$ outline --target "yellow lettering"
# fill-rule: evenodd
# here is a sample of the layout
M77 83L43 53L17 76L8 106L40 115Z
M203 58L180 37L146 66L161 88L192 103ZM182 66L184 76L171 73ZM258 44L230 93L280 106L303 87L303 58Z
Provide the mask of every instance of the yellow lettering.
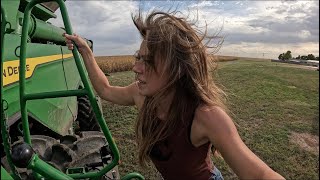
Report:
M19 60L13 60L11 61L5 61L3 64L3 84L4 86L9 84L17 82L19 79ZM26 61L26 78L27 78L31 77L36 67L37 66L46 63L58 60L62 60L62 55L60 54L56 54L58 55L42 56L43 57L27 58ZM74 56L71 54L66 54L65 53L64 58L68 58Z
M3 67L3 76L6 77L7 77L6 72L6 71Z

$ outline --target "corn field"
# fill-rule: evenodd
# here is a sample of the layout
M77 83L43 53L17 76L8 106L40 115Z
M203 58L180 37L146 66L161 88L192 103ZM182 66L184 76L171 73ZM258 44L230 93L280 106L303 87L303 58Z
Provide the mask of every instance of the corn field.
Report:
M134 62L134 56L130 55L126 55L124 56L99 56L95 57L96 60L99 66L104 73L108 73L125 71L129 71L132 69ZM219 62L224 61L231 61L239 59L237 57L229 56L216 56L212 59L214 59Z

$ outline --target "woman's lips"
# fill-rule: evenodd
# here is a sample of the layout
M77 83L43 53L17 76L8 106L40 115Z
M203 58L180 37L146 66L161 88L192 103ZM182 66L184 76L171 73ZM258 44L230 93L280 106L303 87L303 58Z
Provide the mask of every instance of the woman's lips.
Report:
M146 82L139 79L136 79L137 84L139 88L143 88L141 87L143 86L147 83Z
M138 78L136 78L136 81L141 84L146 84L146 82Z

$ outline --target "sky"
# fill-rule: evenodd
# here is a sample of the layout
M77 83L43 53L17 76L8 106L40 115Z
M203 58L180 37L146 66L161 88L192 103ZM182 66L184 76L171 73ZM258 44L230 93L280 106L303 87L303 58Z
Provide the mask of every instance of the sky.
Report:
M219 36L224 37L224 42L216 54L220 55L276 59L280 54L290 50L293 56L313 54L319 57L319 0L310 1L304 0L281 0L265 1L261 0L255 1L251 0L233 1L228 0L210 1L121 1L85 0L81 1L77 0L67 0L66 3L73 31L85 38L93 40L94 54L97 56L130 55L140 48L141 38L131 19L131 13L135 14L140 7L146 13L154 9L159 10L166 11L172 8L177 9L182 12L179 16L187 17L191 20L198 17L198 26L203 32L206 22L209 35L214 35L219 32ZM52 23L63 27L62 20L59 9L56 13L58 17L49 21Z

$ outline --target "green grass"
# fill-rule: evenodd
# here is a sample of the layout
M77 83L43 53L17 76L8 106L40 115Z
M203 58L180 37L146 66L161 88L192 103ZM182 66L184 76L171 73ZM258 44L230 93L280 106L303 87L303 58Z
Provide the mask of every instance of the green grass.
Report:
M296 68L289 67L285 67L281 64L264 61L240 60L239 61L225 62L220 63L218 69L214 74L215 81L222 86L228 95L228 106L230 110L230 114L237 126L240 135L247 146L257 155L273 169L277 171L287 179L319 179L319 154L316 155L301 148L297 145L289 142L290 132L307 133L319 136L319 72ZM119 169L122 176L127 173L135 171L141 173L148 179L156 179L158 176L157 172L152 166L146 170L138 166L134 136L134 126L137 113L136 108L115 105L104 101L103 105L105 117L117 144L121 155L121 162ZM135 75L131 72L112 73L109 77L111 84L123 86L131 83ZM222 172L225 179L236 179L235 175L225 162L222 159L214 157L213 160L215 164Z

